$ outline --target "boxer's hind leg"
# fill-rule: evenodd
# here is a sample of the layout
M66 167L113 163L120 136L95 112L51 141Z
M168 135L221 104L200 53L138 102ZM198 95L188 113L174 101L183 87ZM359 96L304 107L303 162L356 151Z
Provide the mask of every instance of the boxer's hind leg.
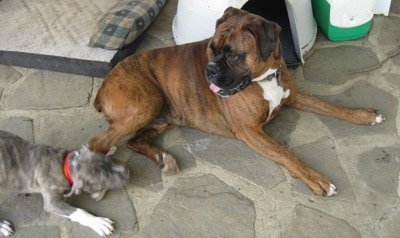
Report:
M130 114L126 114L124 110L117 110L116 111L114 107L114 112L126 115L122 117L120 116L113 117L109 115L110 120L108 120L110 124L108 130L94 138L90 142L90 148L95 151L105 154L109 152L112 147L122 138L129 135L134 134L151 122L157 115L150 112L152 110L142 110L138 112Z
M130 80L131 82L124 84L120 82L121 86L117 87L113 84L105 82L98 93L94 103L96 108L103 113L105 118L109 124L109 128L103 133L90 140L89 145L92 150L105 154L121 139L126 136L134 134L151 123L158 115L163 105L163 99L159 90L155 85L147 81L136 81Z
M159 148L155 146L151 145L151 142L159 136L165 133L169 129L177 126L169 123L163 119L158 119L153 121L150 125L142 129L127 142L127 147L133 151L142 154L146 156L159 165L163 173L170 175L178 173L179 169L174 158L170 154Z
M381 123L385 118L374 109L350 108L343 107L325 102L314 97L306 93L300 91L296 91L291 94L289 100L285 104L293 108L309 112L335 117L355 124L366 125L375 125Z

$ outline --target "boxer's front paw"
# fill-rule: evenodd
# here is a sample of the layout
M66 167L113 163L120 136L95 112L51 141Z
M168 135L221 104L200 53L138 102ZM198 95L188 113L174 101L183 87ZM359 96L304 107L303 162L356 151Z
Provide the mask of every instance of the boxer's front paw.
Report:
M338 192L336 186L328 181L325 177L321 175L314 171L311 171L306 177L303 181L305 182L316 195L323 196L332 196L337 194Z
M364 125L376 125L382 123L385 119L385 118L382 114L378 113L378 111L374 109L356 109L356 111L354 119L355 119L354 123Z
M320 182L315 185L316 186L311 187L311 188L316 195L321 196L329 196L327 197L333 196L338 194L337 189L335 185L330 183L329 184Z
M161 169L161 170L164 174L171 175L177 174L179 171L179 169L174 158L170 155L165 153L162 153L162 155L158 157L159 162Z
M13 234L14 232L13 228L11 223L5 220L0 220L0 236L9 236Z
M382 114L378 114L375 118L375 120L372 124L372 125L376 125L379 124L385 120L385 118Z

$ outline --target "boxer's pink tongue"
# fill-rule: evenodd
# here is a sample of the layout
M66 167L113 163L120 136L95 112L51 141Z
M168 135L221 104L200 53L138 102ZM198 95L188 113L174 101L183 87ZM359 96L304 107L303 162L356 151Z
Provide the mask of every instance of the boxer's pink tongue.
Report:
M212 83L211 83L209 88L215 93L219 92L221 89L221 88Z

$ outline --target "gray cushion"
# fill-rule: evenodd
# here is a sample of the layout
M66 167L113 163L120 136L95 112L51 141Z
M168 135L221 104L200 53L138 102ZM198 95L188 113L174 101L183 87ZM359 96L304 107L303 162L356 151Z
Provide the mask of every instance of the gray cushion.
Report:
M91 37L88 45L92 47L97 47L114 50L123 48L133 42L150 24L154 20L166 3L166 0L121 0L106 12L99 21Z

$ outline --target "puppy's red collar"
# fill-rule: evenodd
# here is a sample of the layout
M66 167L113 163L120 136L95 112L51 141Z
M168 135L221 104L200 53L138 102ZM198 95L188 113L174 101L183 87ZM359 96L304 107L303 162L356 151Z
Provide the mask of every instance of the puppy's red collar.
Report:
M67 154L64 160L64 164L63 169L64 175L71 186L72 184L73 186L73 180L71 175L70 166L70 159L74 154L74 152L72 151L68 153Z

